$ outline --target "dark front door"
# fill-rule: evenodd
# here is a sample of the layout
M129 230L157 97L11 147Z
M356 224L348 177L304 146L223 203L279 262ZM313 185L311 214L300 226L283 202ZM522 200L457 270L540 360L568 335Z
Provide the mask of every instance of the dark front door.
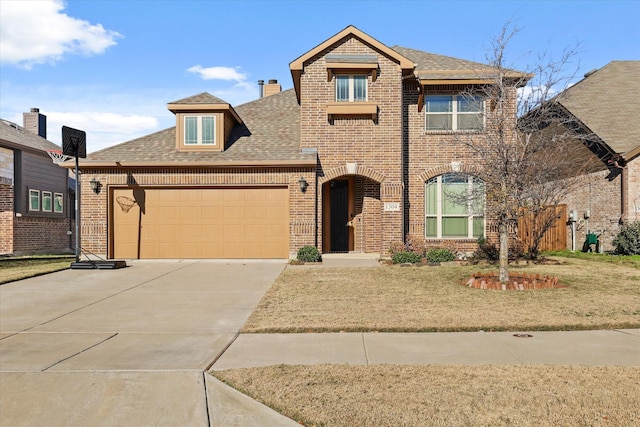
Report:
M349 186L347 180L337 180L331 182L330 189L330 252L348 252L349 248L349 244L348 233L349 229L347 225L349 212L348 213Z

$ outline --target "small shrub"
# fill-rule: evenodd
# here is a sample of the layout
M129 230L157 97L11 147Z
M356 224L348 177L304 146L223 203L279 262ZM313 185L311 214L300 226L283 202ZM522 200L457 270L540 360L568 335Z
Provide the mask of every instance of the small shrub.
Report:
M428 251L426 255L427 260L431 263L443 262L454 261L456 258L455 254L450 250L446 248L435 248Z
M422 257L424 257L427 251L427 246L424 238L420 236L414 235L409 235L409 233L406 237L405 251L412 252Z
M298 250L297 255L297 260L304 262L319 262L321 259L321 255L317 248L313 246L304 246Z
M395 241L390 243L389 253L393 256L395 254L399 252L404 252L405 250L405 244L399 241Z
M414 252L405 251L401 251L393 254L392 256L392 260L394 264L412 263L414 264L420 262L422 257Z
M640 221L636 221L631 223L622 225L617 235L613 240L613 244L616 249L616 253L620 255L640 255Z
M499 258L499 250L496 245L485 238L482 237L477 239L478 249L474 254L474 258L484 260L493 261L497 261Z

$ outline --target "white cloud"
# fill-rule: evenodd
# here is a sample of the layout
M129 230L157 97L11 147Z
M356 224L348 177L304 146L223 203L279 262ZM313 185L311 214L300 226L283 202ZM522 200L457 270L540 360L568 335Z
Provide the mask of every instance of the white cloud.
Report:
M71 17L64 13L65 3L61 0L32 1L28 0L19 1L3 1L1 5L0 22L0 62L18 65L28 68L35 64L54 62L61 60L65 54L79 54L86 55L101 54L109 47L116 44L116 39L123 36L119 33L106 29L100 24L92 24L84 20Z
M225 80L230 81L243 82L247 79L247 75L239 72L237 68L227 67L203 67L200 65L195 65L185 71L200 75L199 76L205 80Z
M52 129L60 129L63 125L85 131L87 135L87 151L92 152L148 134L158 129L159 123L155 117L146 115L126 114L121 114L106 112L93 112L89 111L75 112L68 112L49 111L43 112L47 117L47 128ZM57 135L50 135L48 139L59 144Z

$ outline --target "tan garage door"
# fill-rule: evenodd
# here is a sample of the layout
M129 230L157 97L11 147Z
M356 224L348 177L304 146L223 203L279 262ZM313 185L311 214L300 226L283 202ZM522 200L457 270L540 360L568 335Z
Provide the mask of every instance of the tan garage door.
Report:
M113 257L126 259L137 258L143 259L164 258L289 258L289 227L288 190L284 188L167 189L140 188L136 189L115 189L112 194L113 230Z

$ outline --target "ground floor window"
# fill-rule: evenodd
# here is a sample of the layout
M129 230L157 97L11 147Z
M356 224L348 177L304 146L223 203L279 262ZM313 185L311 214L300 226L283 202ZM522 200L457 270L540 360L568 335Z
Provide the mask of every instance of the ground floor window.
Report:
M428 180L425 184L425 238L477 238L483 236L485 227L484 208L485 193L484 184L480 179L464 174L444 174Z

